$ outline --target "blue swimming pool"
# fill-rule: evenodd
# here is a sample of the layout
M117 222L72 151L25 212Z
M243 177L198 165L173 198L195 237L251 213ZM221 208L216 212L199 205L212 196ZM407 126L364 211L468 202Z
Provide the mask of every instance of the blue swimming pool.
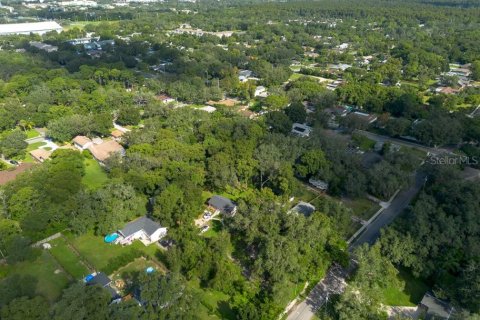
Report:
M117 233L113 233L111 234L110 234L106 236L105 236L104 240L106 243L110 243L116 240L119 236L119 234Z
M148 267L147 269L146 267L146 273L152 273L156 270L152 267Z

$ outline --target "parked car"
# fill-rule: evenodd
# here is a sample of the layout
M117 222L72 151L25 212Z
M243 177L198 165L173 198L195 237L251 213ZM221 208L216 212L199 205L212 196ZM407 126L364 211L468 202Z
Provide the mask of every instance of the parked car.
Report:
M201 229L201 233L204 233L208 231L209 230L209 226L207 225L203 226Z
M203 216L204 219L206 220L210 220L212 218L212 214L209 212L205 212Z
M167 249L168 249L176 244L175 240L171 239L161 239L163 240L159 240L159 244L163 247Z
M15 160L9 160L9 162L13 165L19 165L19 162Z

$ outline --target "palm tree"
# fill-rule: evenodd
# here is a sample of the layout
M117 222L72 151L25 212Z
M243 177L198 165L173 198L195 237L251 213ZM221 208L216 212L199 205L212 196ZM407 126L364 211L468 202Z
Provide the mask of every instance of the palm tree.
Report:
M32 129L34 126L34 122L22 119L22 120L19 121L18 124L23 130L24 131L26 131Z
M22 119L23 120L20 120L18 124L23 130L24 131L26 131L27 123L27 121Z

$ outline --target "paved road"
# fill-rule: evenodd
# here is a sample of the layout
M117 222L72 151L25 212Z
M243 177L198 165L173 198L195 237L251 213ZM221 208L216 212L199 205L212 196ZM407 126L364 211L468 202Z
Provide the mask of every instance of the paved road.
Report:
M335 266L328 271L326 277L315 286L306 299L294 307L288 315L287 320L310 320L314 315L326 301L329 295L342 293L346 287L345 279L352 269L346 270ZM350 245L349 250L353 249L364 243L372 244L377 240L380 235L380 229L389 224L407 207L420 190L425 180L425 175L419 172L415 177L415 184L408 189L401 191L392 201L389 207L384 210L356 239L354 239Z
M291 311L287 317L287 320L307 320L312 318L318 309L324 305L328 298L333 294L340 294L345 290L346 284L345 280L349 271L337 266L333 266L328 272L324 279L315 286L304 301L299 304Z
M443 154L448 153L446 154L452 153L452 150L441 148L433 148L422 145L421 144L391 137L377 134L370 132L362 130L356 130L356 132L374 141L379 142L387 142L394 143L398 145L414 148L425 152L429 152L430 154L435 155Z
M379 238L381 229L387 225L393 222L394 219L403 212L403 211L410 203L419 191L425 182L425 174L421 173L416 173L414 185L409 188L398 193L396 197L392 201L389 207L383 210L383 211L375 220L371 222L359 236L350 243L349 250L351 251L357 247L365 243L372 245Z

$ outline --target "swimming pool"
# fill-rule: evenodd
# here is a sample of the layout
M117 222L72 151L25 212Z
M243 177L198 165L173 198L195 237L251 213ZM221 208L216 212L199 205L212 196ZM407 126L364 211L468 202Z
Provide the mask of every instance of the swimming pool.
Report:
M113 233L111 234L110 234L106 236L105 236L104 240L106 243L110 243L115 241L119 236L119 234L117 233Z
M148 273L149 274L154 272L156 270L152 267L148 267L147 269L146 267L146 273Z

